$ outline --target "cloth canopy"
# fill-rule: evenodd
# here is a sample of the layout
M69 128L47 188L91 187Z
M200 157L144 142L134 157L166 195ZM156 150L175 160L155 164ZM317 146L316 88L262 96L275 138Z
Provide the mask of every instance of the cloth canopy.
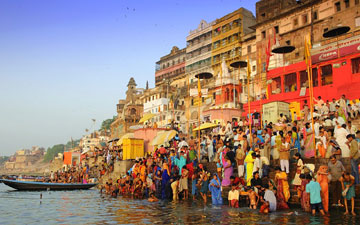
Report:
M168 142L173 138L176 136L177 132L175 130L171 130L169 131L159 132L157 136L152 140L151 145L155 146L156 145L160 145L164 144Z
M201 124L200 127L199 127L196 128L192 130L194 131L198 131L199 129L200 128L200 130L202 130L216 127L218 126L217 124L209 123L203 123L205 124Z
M149 113L148 114L144 114L142 118L140 119L139 123L144 123L156 116L155 114Z

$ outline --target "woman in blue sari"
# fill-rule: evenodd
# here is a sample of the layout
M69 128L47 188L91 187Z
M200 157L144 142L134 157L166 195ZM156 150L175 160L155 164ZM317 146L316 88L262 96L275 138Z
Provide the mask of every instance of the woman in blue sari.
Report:
M166 187L170 179L170 172L168 166L168 164L167 163L163 163L162 181L161 184L161 198L164 199L166 198Z
M223 204L223 200L221 194L221 182L217 174L216 173L213 175L213 179L210 182L209 187L210 193L211 191L212 200L212 204L215 205L221 205Z

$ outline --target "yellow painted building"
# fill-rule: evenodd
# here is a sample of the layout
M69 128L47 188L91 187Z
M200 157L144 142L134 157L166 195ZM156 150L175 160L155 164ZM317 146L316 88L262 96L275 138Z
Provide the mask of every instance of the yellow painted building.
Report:
M247 34L253 32L252 26L254 26L256 22L254 15L248 10L244 8L241 8L229 14L228 14L221 18L216 20L214 25L212 27L212 45L211 64L215 74L216 75L220 73L222 60L224 59L228 67L232 61L240 60L242 53L242 37Z

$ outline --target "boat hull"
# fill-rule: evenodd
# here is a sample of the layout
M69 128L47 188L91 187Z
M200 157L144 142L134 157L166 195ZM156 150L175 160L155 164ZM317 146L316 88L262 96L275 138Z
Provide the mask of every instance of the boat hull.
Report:
M52 191L63 190L84 190L89 189L97 185L96 183L87 184L83 184L79 183L80 184L73 183L69 184L63 183L53 183L33 182L26 181L8 180L4 179L0 181L8 186L13 188L17 190L26 191L37 191L48 190Z

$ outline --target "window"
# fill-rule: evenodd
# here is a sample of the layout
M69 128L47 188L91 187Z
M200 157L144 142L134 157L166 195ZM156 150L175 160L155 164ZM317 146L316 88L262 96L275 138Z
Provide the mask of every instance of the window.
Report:
M227 41L226 38L222 40L221 43L222 46L225 46Z
M356 17L358 18L355 18L355 26L358 27L360 26L360 17Z
M247 52L250 53L251 53L251 45L247 46Z
M256 70L256 66L254 66L256 65L252 66L252 71L255 72Z
M273 80L271 84L272 95L273 94L277 94L281 93L281 77L275 77L277 78L273 78Z
M308 15L306 14L302 16L302 17L303 22L302 20L303 24L307 24L308 22Z
M330 65L332 64L321 67L321 84L324 85L328 85L333 83L332 70L332 65Z
M308 88L309 86L308 79L308 75L306 70L300 72L300 85L301 87L305 87ZM313 68L312 70L313 82L313 87L317 87L318 85L318 81L317 68Z
M360 0L355 0L355 5L358 5L360 2Z
M313 20L317 20L318 18L318 13L319 12L315 11L313 13Z
M344 0L345 6L347 8L349 8L350 4L350 1L348 0Z
M214 92L213 95L213 99L216 100L216 92Z
M215 49L219 47L220 41L218 41L214 43L213 49Z
M352 70L352 74L360 73L360 57L352 59L351 58Z
M263 31L260 33L262 34L262 38L265 39L266 37L266 33L267 32Z
M289 40L287 40L286 43L287 45L291 45L291 41Z
M191 99L191 104L193 107L194 103L194 99Z
M265 18L266 14L264 13L261 14L262 18Z
M279 26L275 26L274 29L275 29L275 33L278 34L279 32Z
M335 8L337 12L341 11L341 7L340 2L336 2L335 4Z
M225 92L225 101L229 101L230 99L230 90L227 88Z
M290 92L296 91L297 89L297 78L296 73L293 73L285 75L284 80L284 85L285 93Z
M295 18L293 21L293 25L296 26L298 26L298 18Z
M317 87L319 85L318 78L318 73L317 68L313 68L312 71L313 86L313 87Z

